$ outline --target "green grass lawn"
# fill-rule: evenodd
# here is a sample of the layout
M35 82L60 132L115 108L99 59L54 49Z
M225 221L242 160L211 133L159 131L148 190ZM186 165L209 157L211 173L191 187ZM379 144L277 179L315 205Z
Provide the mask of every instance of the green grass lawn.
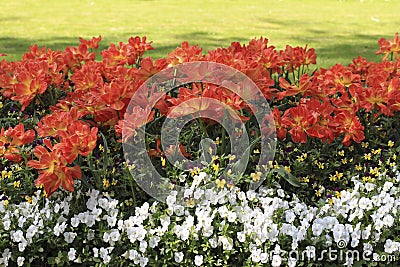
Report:
M287 44L294 46L307 44L317 49L318 66L327 67L336 63L348 64L352 58L361 55L371 60L379 59L374 55L378 47L377 42L380 37L391 38L400 28L399 18L400 1L394 0L277 0L200 0L187 1L179 0L65 0L0 0L0 53L8 54L7 60L18 60L31 44L35 43L55 49L63 49L67 46L76 45L80 36L85 38L102 35L103 39L101 48L105 48L110 42L126 42L130 36L147 36L148 40L154 41L155 50L149 54L156 57L162 57L186 40L191 44L199 44L205 51L221 46L228 46L232 41L248 42L252 37L264 36L270 39L270 43L281 49Z

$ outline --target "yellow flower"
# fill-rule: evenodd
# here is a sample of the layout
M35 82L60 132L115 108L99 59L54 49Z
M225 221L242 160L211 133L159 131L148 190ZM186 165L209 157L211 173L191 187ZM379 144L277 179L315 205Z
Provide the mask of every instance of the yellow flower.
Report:
M219 169L219 164L213 164L213 169L216 175L218 173Z
M259 181L261 179L261 175L262 173L260 172L256 172L258 173L251 173L250 176L251 177L253 181Z
M363 169L361 165L359 164L355 166L355 168L357 171L361 171Z
M347 164L347 158L343 158L342 160L342 164Z
M125 200L125 205L130 206L134 205L133 204L133 202L130 198L129 200Z
M110 185L109 181L105 178L103 180L103 187L108 188Z
M339 155L343 157L345 153L344 150L342 150L338 152Z
M19 188L20 186L20 181L14 181L14 186L15 188Z
M255 154L260 154L260 151L257 149L256 149L252 152Z
M200 169L197 167L192 168L194 169L190 169L190 173L192 176L196 175L200 173Z
M217 145L221 143L221 139L220 141L219 137L217 137L215 142L213 142Z
M99 150L103 152L104 152L104 148L100 143L99 148Z
M364 155L364 159L369 160L371 160L371 153L366 154Z
M3 103L1 101L0 104L0 110L3 106Z
M337 178L336 175L330 175L329 179L331 180L329 181L336 181Z
M227 186L229 189L233 189L234 188L234 184L232 182L228 182L227 185Z
M354 146L350 146L349 149L349 151L352 151L350 152L354 151Z
M235 155L230 155L229 158L229 160L233 161L236 157Z
M394 142L390 140L388 142L388 146L391 147L395 146L394 145Z
M9 205L9 201L8 200L4 200L4 205L7 207Z
M115 186L117 184L117 180L115 180L113 179L111 183L111 185Z
M380 148L378 149L374 150L376 149L372 149L372 153L375 155L379 154L378 155L381 153L381 149Z
M195 200L193 199L189 199L185 201L186 203L189 207L193 207L195 204Z
M220 180L222 179L217 179L216 181L217 187L223 189L225 187L226 181L225 179Z
M337 198L340 198L341 196L341 192L337 191L336 190L335 194Z
M334 201L331 197L329 200L329 204L332 205L334 204Z
M367 142L362 142L361 144L363 148L367 148L369 145L369 143Z
M343 177L343 173L338 173L336 170L336 176L338 179L339 180Z
M291 172L290 166L284 166L285 170L289 173Z
M315 194L317 197L321 197L321 192L318 190L316 190Z
M324 169L325 168L324 163L318 162L317 161L317 165L319 169Z
M165 167L166 161L167 160L163 157L160 158L162 167Z
M32 203L32 198L29 196L25 196L25 200L30 204Z

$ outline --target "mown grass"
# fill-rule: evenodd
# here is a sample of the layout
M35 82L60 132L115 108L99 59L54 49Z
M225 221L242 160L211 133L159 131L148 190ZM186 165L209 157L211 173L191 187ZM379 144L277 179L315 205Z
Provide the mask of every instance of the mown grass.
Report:
M377 42L380 37L391 38L399 29L399 20L400 1L392 0L325 0L271 0L267 1L257 0L195 0L191 1L177 0L70 0L66 1L44 0L18 0L12 1L0 0L0 53L8 54L7 60L18 60L31 44L35 43L55 49L63 49L67 46L76 45L80 36L85 38L102 35L103 39L101 48L105 48L111 42L125 41L131 36L147 36L148 40L153 40L155 49L150 55L160 58L186 40L193 44L199 44L205 51L221 46L228 46L232 41L248 42L252 37L264 36L270 39L270 43L281 49L287 44L295 46L307 44L317 49L319 67L327 67L336 63L348 64L354 56L361 55L371 60L379 59L374 54L378 48Z

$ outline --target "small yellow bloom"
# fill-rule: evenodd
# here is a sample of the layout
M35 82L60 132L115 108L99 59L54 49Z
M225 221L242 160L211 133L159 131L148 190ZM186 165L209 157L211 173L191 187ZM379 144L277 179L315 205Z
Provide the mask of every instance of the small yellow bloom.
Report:
M258 173L251 173L250 176L251 177L253 181L259 181L261 178L262 173L260 172L256 172Z
M234 188L234 184L233 183L229 181L227 184L227 186L229 189L233 189Z
M162 167L165 167L166 161L167 160L163 157L160 158Z
M103 180L103 187L108 188L110 185L109 181L105 178Z
M369 145L369 143L367 142L362 142L361 144L363 148L367 148Z
M221 143L221 141L219 137L217 137L215 142L213 142L217 145Z
M20 181L14 181L14 186L15 188L19 188L20 186Z
M336 176L338 179L339 180L343 177L343 173L340 173L336 171Z
M361 165L359 164L355 166L355 168L357 171L361 171L363 169Z
M189 207L193 207L195 204L195 200L193 199L189 199L185 201L186 203Z
M318 190L316 190L315 194L317 197L321 197L321 192Z
M289 173L291 172L291 170L290 166L284 166L285 170Z
M222 179L217 179L216 181L217 187L223 189L225 187L226 181L225 179L220 180Z
M4 205L7 207L9 205L9 201L8 200L4 200Z
M213 164L213 169L216 175L218 173L219 169L219 164Z
M104 152L104 147L100 144L99 146L99 150L102 152Z
M342 160L342 164L347 164L347 158L343 158Z
M369 160L371 160L371 153L366 154L364 155L364 159Z
M324 169L325 168L324 163L317 162L317 165L319 169Z
M343 157L345 153L344 150L342 150L338 152L339 155Z
M329 204L332 205L334 204L334 201L331 197L329 200Z
M237 157L234 155L230 155L229 158L230 161L232 161Z
M335 194L337 198L340 198L341 196L341 192L337 191L336 190Z
M115 180L113 179L111 183L111 185L115 186L117 184L117 180Z
M394 145L394 142L390 140L388 142L388 146L391 147L395 146Z
M3 106L3 103L1 101L0 104L0 110Z
M349 151L352 151L350 152L354 151L354 146L350 146L349 149Z
M379 155L381 153L381 149L380 148L378 149L374 150L376 149L372 149L371 153L372 151L372 154L377 155Z
M30 204L32 203L32 198L29 196L25 196L25 200Z
M192 176L196 175L200 173L200 169L197 167L192 168L194 169L190 169L190 173Z

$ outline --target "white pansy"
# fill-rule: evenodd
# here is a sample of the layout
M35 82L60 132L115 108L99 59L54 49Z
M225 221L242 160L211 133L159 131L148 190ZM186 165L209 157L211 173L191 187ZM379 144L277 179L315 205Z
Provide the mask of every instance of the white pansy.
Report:
M72 243L77 235L76 233L70 232L65 232L64 235L64 239L67 243L71 244L69 243Z
M194 260L194 264L197 266L201 266L203 263L203 255L196 255Z
M174 254L174 258L175 262L179 263L182 262L182 261L184 257L184 253L182 252L175 252Z
M20 256L17 258L17 265L19 266L23 266L25 259L24 257Z
M276 255L276 254L272 256L271 262L271 266L276 267L281 266L282 260L281 256L280 255Z
M70 248L69 252L68 253L68 257L70 261L71 261L75 260L76 256L76 250L74 248Z

